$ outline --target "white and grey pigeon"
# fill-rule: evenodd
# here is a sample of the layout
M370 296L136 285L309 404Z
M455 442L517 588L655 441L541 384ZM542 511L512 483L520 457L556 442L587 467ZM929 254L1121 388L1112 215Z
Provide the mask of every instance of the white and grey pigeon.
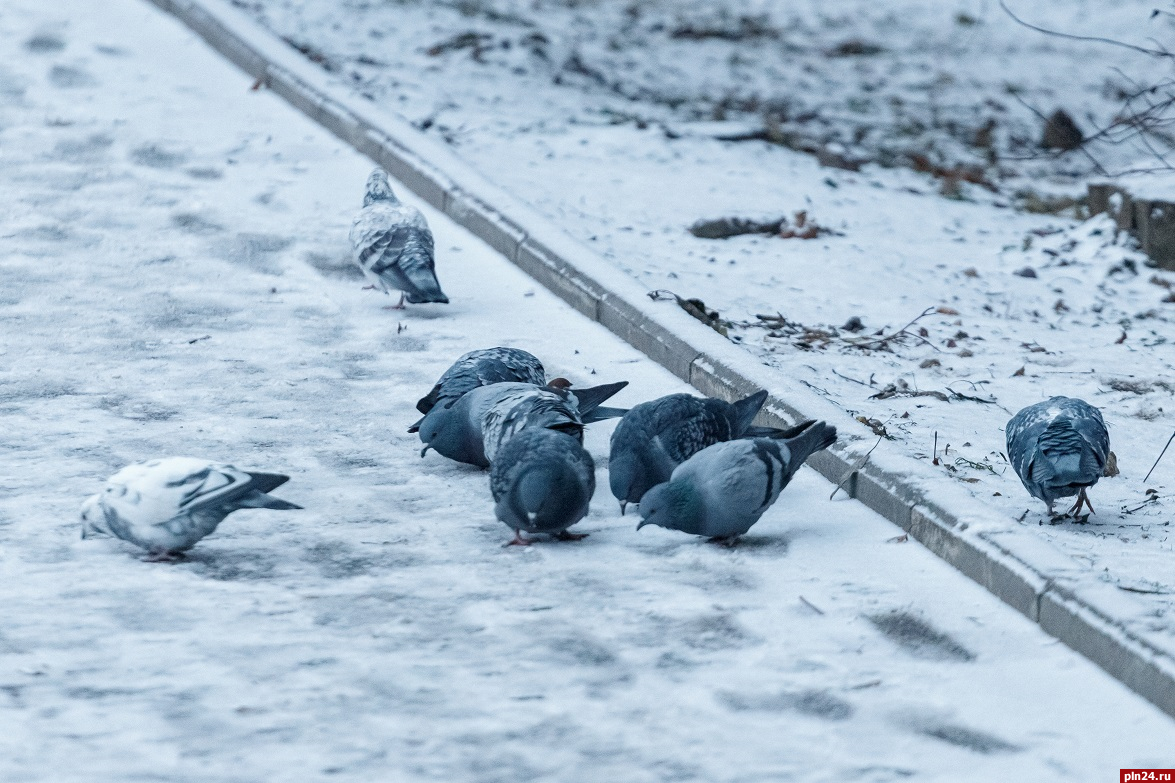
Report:
M522 532L550 534L560 540L580 540L588 535L570 533L566 529L586 517L595 488L595 472L592 458L575 437L556 430L534 426L517 434L498 451L491 468L490 483L497 518L514 530L515 536L509 545L529 545L531 540L522 536Z
M1051 515L1056 498L1077 495L1076 504L1065 513L1077 516L1084 505L1094 512L1085 491L1104 476L1109 455L1109 434L1102 416L1098 409L1079 399L1057 396L1022 409L1008 423L1006 429L1007 455L1015 471L1030 494L1046 503Z
M560 430L581 441L584 427L587 423L621 415L623 411L600 407L601 403L626 386L627 381L574 390L558 387L542 387L531 384L514 382L492 384L471 390L449 407L439 405L432 408L420 423L419 436L426 447L420 452L423 457L430 448L453 460L488 468L496 454L515 434L529 427Z
M799 433L809 422L787 430L753 426L752 422L767 398L767 391L762 391L733 403L715 398L701 398L687 394L674 394L636 405L625 414L610 437L609 482L613 495L619 500L623 514L628 503L638 503L651 486L668 481L674 469L697 452L716 443L747 437L789 437Z
M641 521L637 529L650 524L707 537L716 542L731 545L754 524L776 500L809 455L833 445L837 436L835 428L823 422L809 422L799 434L787 439L742 439L718 443L703 449L675 468L669 481L652 487L640 501Z
M350 234L356 262L375 288L388 294L392 288L403 292L396 308L402 308L405 299L411 303L449 303L448 299L441 289L435 273L433 236L424 217L419 210L398 200L389 185L387 172L377 169L368 177L363 207L353 223Z
M545 370L539 359L525 350L513 348L497 347L472 351L463 355L447 369L428 394L419 400L415 408L422 414L426 414L437 405L451 406L462 396L475 388L501 382L519 382L543 386L547 384ZM417 432L423 418L409 428L408 432Z
M146 549L154 559L166 560L190 548L214 531L227 515L240 509L261 508L280 510L301 509L296 505L266 494L289 480L286 475L242 471L230 465L195 458L171 457L129 465L111 476L102 492L89 498L82 506L82 537L112 535Z

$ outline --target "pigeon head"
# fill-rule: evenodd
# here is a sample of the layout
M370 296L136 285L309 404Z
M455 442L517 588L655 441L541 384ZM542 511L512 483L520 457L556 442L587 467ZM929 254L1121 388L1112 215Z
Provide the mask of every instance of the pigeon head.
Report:
M382 169L375 169L368 178L366 185L366 194L364 200L364 207L368 206L377 201L389 201L396 204L397 200L389 184L387 172Z
M81 535L83 539L99 536L107 536L111 535L107 525L105 512L101 504L99 495L94 495L87 499L81 507Z
M426 445L421 453L422 458L430 448L450 458L465 451L465 442L468 436L467 427L463 426L464 409L442 403L431 409L419 423L419 438Z
M591 497L585 497L585 489L580 485L579 478L570 466L558 464L530 471L519 480L516 495L519 510L525 514L532 530L559 529L577 521L582 512L576 513L577 509L585 508Z
M648 490L640 500L640 512L643 520L638 524L637 529L650 524L665 528L687 532L696 532L701 528L703 507L702 499L691 482L680 480L659 484Z
M621 501L622 507L629 503L640 503L645 492L654 481L647 476L645 464L635 450L626 444L618 444L614 449L609 461L609 482L613 495Z
M450 417L448 413L449 409L442 405L438 405L429 411L419 422L418 431L420 440L425 444L426 448L437 448L438 444L444 439Z

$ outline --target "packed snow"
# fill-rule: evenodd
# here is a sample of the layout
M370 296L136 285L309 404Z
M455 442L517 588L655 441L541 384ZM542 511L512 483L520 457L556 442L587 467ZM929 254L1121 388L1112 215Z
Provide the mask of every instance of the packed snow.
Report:
M7 471L0 488L0 779L25 781L254 780L635 781L1112 779L1121 766L1166 766L1175 737L1172 720L920 547L805 468L739 547L729 551L672 531L642 529L606 495L608 423L589 427L600 488L579 542L503 548L511 532L494 518L486 472L419 452L413 404L457 356L477 346L522 346L578 385L628 379L617 406L687 389L635 351L555 299L486 246L392 183L422 210L436 236L438 276L453 303L386 311L393 298L363 288L346 236L372 165L224 62L174 21L140 0L34 2L10 0L0 12L0 188L4 190L0 355L0 435ZM304 511L239 510L177 563L149 563L128 543L80 538L79 505L126 463L170 455L190 455L292 477L279 493Z
M819 3L520 2L396 3L236 0L241 7L355 90L449 142L457 154L653 290L701 300L733 342L859 417L859 436L884 439L879 447L934 462L943 475L1067 552L1088 578L1108 582L1139 600L1129 620L1175 649L1175 541L1170 534L1175 451L1143 482L1174 428L1171 344L1175 337L1175 274L1153 268L1105 215L1084 221L1010 208L1080 210L1049 199L1055 193L1078 194L1097 169L1080 150L1060 155L1039 149L1040 119L1012 95L1043 111L1065 106L1088 129L1112 120L1126 86L1166 75L1168 62L1103 43L1056 38L1019 26L993 2ZM1003 426L1017 410L1055 395L1081 397L1104 411L1121 475L1101 482L1089 493L1097 514L1057 523L1025 491L1006 462ZM1054 6L1009 3L1022 17L1052 29L1146 44L1145 35L1168 41L1173 17L1151 14L1153 3L1088 1ZM848 172L775 142L722 140L753 134L773 102L790 105L782 131L798 133L819 124L823 149L866 164ZM734 217L777 223L807 239L762 235L703 240L686 230L697 221ZM1147 149L1100 142L1089 149L1113 171L1160 165ZM965 171L990 151L997 162L982 169L997 193L967 181ZM997 121L990 147L976 146L975 135L988 120ZM909 150L928 154L938 175L918 172ZM837 47L855 41L880 47L846 54ZM1174 178L1155 174L1147 187L1168 190Z

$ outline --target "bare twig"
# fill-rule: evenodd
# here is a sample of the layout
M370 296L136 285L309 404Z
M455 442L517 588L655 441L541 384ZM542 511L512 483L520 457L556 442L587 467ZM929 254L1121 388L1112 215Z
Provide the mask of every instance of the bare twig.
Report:
M801 595L799 599L802 603L811 609L815 612L820 615L824 615L826 613L816 606Z
M1127 586L1119 584L1117 587L1122 590L1135 593L1147 594L1166 595L1171 593L1171 590L1155 589L1148 589L1131 586Z
M935 312L937 307L929 307L903 327L892 334L878 338L861 341L845 340L846 344L858 348L866 349L882 346L906 334L906 330L923 318ZM919 335L911 335L931 346L935 350L941 352L940 348Z
M1143 481L1145 483L1153 471L1157 466L1168 448L1171 444L1172 440L1175 440L1175 431L1171 436L1153 465L1144 478Z
M857 383L864 386L869 387L869 384L865 382L840 373L833 368L832 372L839 377L852 382Z
M1091 119L1096 130L1085 135L1078 148L1101 175L1113 177L1170 170L1175 167L1169 157L1175 150L1175 138L1165 129L1175 124L1175 96L1172 92L1175 82L1168 77L1151 84L1141 84L1116 68L1118 74L1134 90L1121 95L1122 107L1108 123L1100 127ZM1162 165L1109 172L1091 152L1092 145L1100 140L1114 145L1135 142ZM1100 43L1124 48L1153 57L1175 58L1175 53L1153 39L1147 38L1155 44L1153 48L1104 37L1077 35L1044 28L1022 20L1008 6L1006 0L1000 0L1000 6L1009 17L1022 26L1047 35L1073 40ZM1005 160L1058 159L1069 150L1060 150L1047 154L1006 155ZM1049 119L1015 92L1013 98L1047 124Z
M877 441L861 459L850 469L836 486L828 499L832 500L838 491L842 489L844 485L849 479L853 475L865 465L870 455L874 451L885 437L880 435Z
M1163 48L1151 49L1104 37L1078 35L1056 31L1041 27L1022 20L1009 8L1004 0L999 0L1000 7L1017 23L1029 29L1052 36L1073 40L1103 43L1129 49L1141 53L1157 57L1173 57L1175 54Z
M1086 146L1090 139L1084 137L1077 148L1087 157L1101 175L1106 176L1111 176L1105 168L1089 151ZM1049 118L1022 98L1017 92L1011 92L1012 96L1022 105L1047 124L1049 122ZM1053 157L1058 157L1068 151L1067 149L1053 155Z
M1130 515L1157 502L1161 498L1157 493L1151 494L1154 490L1148 490L1148 495L1146 500L1139 505L1128 509L1124 509L1122 513L1125 515Z

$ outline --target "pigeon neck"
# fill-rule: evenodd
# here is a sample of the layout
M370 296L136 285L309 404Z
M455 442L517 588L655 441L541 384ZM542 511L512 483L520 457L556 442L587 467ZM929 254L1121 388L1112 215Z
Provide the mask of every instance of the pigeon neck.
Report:
M700 529L703 521L703 509L704 505L696 488L691 482L681 481L671 481L667 488L668 499L673 513L672 516L676 523L675 527L684 532L695 532Z

